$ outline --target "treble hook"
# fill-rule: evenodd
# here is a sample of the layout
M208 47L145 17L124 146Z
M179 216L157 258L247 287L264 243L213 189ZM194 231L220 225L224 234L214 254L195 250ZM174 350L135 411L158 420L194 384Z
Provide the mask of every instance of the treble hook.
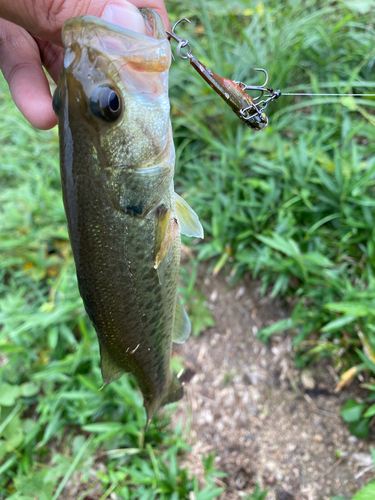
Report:
M242 82L238 81L234 82L241 87L243 91L249 90L261 91L261 94L255 98L253 98L256 102L259 98L263 98L263 96L266 91L272 94L273 93L273 89L265 87L268 81L268 75L267 71L261 68L254 68L254 71L259 71L264 73L266 77L266 80L263 85L257 86L247 85Z
M175 33L175 29L181 22L185 21L191 24L190 20L186 18L182 18L175 23L170 32L166 30L166 33L178 43L177 52L179 57L183 59L187 59L192 57L190 45L188 40L179 38ZM181 49L187 47L187 51L186 55L182 55L181 50Z
M253 86L247 85L241 82L235 82L240 86L243 91L248 90L255 90L261 92L261 94L252 100L257 101L261 98L263 98L265 92L269 93L266 95L267 99L256 103L261 111L263 113L269 103L277 99L282 95L280 90L273 91L275 89L266 87L268 80L268 74L266 70L259 68L254 68L255 71L260 71L264 73L266 77L266 80L263 85L259 86ZM250 108L246 109L246 108L241 111L246 113Z

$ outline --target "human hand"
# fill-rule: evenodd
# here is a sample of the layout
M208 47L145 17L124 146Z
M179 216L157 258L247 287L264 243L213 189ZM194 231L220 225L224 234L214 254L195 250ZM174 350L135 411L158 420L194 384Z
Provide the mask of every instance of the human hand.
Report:
M144 32L144 20L135 7L149 7L155 10L162 18L166 29L170 29L168 17L163 0L86 0L33 0L0 0L0 67L9 86L11 94L15 103L27 120L35 127L41 129L49 129L56 125L57 121L52 108L52 99L47 78L43 70L43 65L56 83L57 82L62 60L62 47L61 32L64 22L69 18L85 15L91 15L99 17L113 23L140 33Z

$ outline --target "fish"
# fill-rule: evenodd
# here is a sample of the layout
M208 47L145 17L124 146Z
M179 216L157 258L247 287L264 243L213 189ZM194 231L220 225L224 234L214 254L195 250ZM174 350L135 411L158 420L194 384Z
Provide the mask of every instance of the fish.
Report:
M53 107L58 119L62 189L64 204L80 293L86 310L96 331L100 349L102 378L105 385L117 380L126 372L133 374L143 395L148 425L161 406L179 400L183 395L183 386L171 368L172 342L183 343L189 335L191 328L188 316L177 294L182 234L203 239L203 228L196 213L174 190L175 151L173 142L168 93L168 73L171 62L171 51L160 16L150 8L140 8L146 27L146 34L139 34L89 15L66 20L62 33L64 52L63 64L53 99Z

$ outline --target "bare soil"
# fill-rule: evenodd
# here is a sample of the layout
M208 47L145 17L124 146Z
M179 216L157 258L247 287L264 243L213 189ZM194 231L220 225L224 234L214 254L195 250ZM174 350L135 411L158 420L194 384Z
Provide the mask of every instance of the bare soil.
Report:
M199 478L203 476L202 454L216 453L216 467L228 475L224 478L217 478L217 484L226 488L220 499L230 500L239 499L252 492L256 484L269 489L267 500L324 500L336 495L350 497L375 476L368 448L375 440L362 441L351 436L339 413L346 399L354 395L350 388L339 393L333 393L339 379L329 362L323 362L309 370L300 371L295 368L290 336L285 335L274 337L268 347L255 338L258 330L288 315L287 308L280 301L260 296L261 283L247 278L231 289L223 277L212 277L203 265L198 288L207 296L207 305L212 311L217 325L198 337L190 337L187 342L174 350L185 359L186 375L185 396L173 418L173 426L181 420L186 430L186 437L192 449L181 465L187 465Z

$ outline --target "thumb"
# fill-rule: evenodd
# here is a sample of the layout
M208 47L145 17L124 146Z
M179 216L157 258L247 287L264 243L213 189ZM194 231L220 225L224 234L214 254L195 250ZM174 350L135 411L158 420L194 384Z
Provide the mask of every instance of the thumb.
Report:
M67 19L78 16L89 15L100 17L123 27L144 33L144 21L136 6L149 6L159 13L168 29L169 23L163 0L148 0L129 2L125 0L82 0L78 2L67 0L35 0L31 2L27 0L1 0L0 5L0 17L19 25L35 36L54 44L62 46L61 33L62 26Z

